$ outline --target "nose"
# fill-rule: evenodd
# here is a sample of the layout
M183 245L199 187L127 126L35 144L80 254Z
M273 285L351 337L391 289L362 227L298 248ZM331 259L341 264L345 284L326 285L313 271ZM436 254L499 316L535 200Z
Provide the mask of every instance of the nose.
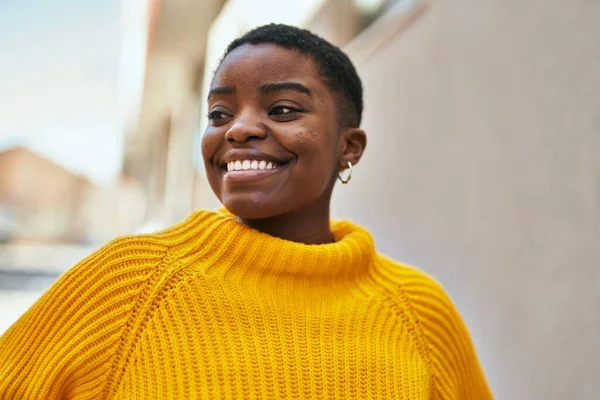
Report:
M225 140L232 142L243 143L253 139L264 139L266 135L266 128L257 115L251 111L248 111L243 114L239 115L230 127L225 134Z

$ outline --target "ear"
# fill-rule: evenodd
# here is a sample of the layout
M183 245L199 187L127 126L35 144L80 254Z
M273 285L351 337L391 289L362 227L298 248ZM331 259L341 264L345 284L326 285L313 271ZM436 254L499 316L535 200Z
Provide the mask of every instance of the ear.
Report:
M345 128L340 136L340 144L341 148L339 164L342 170L348 168L348 161L355 165L359 162L366 147L367 140L365 131L359 128Z

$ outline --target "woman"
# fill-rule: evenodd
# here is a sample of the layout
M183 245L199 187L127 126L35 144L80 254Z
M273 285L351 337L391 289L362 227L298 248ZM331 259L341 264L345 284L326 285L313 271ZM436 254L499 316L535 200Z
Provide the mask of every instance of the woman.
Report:
M378 255L368 231L347 221L329 222L330 197L337 178L347 184L366 146L366 133L359 128L362 111L362 87L352 63L339 49L307 31L283 25L270 25L255 29L229 45L208 92L209 124L201 143L206 170L212 188L227 210L218 212L197 211L181 224L155 234L117 239L67 272L0 340L0 399L294 399L491 399L467 331L445 291L425 273Z

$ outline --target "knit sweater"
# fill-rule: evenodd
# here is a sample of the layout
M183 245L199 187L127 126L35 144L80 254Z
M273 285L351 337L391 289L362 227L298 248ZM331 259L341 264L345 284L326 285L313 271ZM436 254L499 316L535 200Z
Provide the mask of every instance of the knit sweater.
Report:
M332 222L335 244L307 245L281 240L251 229L224 213L197 211L182 223L160 233L116 239L65 273L0 339L0 399L416 399L491 399L489 392L465 326L449 298L439 284L419 270L376 254L372 237L365 229L348 222Z

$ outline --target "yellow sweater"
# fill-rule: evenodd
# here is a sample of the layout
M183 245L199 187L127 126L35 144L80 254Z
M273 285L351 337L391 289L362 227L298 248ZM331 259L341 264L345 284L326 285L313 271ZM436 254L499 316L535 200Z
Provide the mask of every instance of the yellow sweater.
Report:
M156 234L117 239L66 272L0 339L0 399L447 399L491 399L490 394L463 322L442 287L422 272L377 255L370 233L346 221L331 224L337 243L311 246L285 241L254 231L224 214L199 211L177 226Z

